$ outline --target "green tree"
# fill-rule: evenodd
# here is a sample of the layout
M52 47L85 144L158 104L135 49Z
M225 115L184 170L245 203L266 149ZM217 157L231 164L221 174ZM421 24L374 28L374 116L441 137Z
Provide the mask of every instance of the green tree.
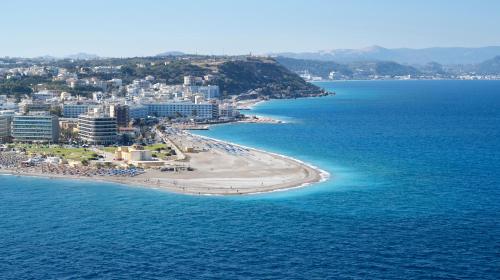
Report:
M61 106L52 106L50 109L50 113L59 117L62 117L62 110Z

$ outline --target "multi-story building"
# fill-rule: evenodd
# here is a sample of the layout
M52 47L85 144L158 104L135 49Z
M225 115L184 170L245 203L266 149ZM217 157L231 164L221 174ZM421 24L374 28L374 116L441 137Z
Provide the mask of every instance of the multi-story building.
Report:
M210 103L203 103L197 104L190 102L173 102L171 103L156 103L144 104L147 106L149 115L159 117L182 118L210 119L215 119L218 115L218 105Z
M11 140L11 127L12 119L15 114L15 110L1 110L0 113L0 142L6 142L10 140Z
M234 118L238 116L239 116L239 111L231 104L227 104L223 104L220 106L219 107L219 117L222 118Z
M13 100L9 100L6 95L0 95L0 111L7 110L15 110L19 107L18 106Z
M78 118L79 115L86 114L89 110L94 108L95 106L96 105L86 104L78 104L74 103L76 104L64 104L63 107L63 116L66 118Z
M115 144L117 140L117 125L116 118L110 117L109 115L105 114L97 109L93 109L95 110L84 115L80 115L78 120L79 132L79 136L82 141L94 145L108 145Z
M184 81L183 85L185 86L189 86L198 85L203 83L203 79L202 77L188 76L184 76Z
M184 76L184 81L183 85L186 86L191 86L189 85L194 84L194 78L196 77L190 76Z
M49 112L51 108L51 104L49 103L42 102L38 101L31 102L29 101L25 101L27 102L22 102L20 105L20 109L21 113L26 114L30 112Z
M59 139L59 128L58 117L47 113L41 114L17 115L13 116L11 128L11 134L15 142L37 142L56 143Z
M219 86L209 85L207 86L203 86L199 88L199 92L203 94L206 100L207 99L214 99L220 96Z
M127 127L130 121L129 106L127 105L116 104L112 104L111 106L110 104L110 116L116 118L117 124L120 127Z
M220 94L219 87L215 85L209 85L207 86L186 86L187 91L190 93L194 94L199 93L203 95L206 100L218 98Z
M4 115L0 115L0 142L2 143L7 142L11 134L10 129L11 121L9 116Z
M141 89L147 89L151 88L151 82L147 80L143 79L138 79L140 80L134 80L132 84L133 85Z
M45 102L50 99L54 98L57 94L55 92L49 91L39 91L41 92L36 92L31 95L32 100L34 101L38 101Z
M129 115L131 119L142 119L147 117L148 115L148 107L141 104L134 104L129 106Z
M77 131L78 127L78 119L72 118L60 118L59 121L59 125L61 132L64 131L68 131L70 132Z

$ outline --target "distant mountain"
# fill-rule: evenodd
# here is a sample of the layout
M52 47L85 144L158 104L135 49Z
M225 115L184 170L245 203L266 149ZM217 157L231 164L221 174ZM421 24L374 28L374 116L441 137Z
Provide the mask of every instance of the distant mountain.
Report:
M48 61L56 60L59 58L49 55L45 55L43 56L35 57L35 59L38 59Z
M184 52L176 51L167 51L169 52L165 52L155 55L158 57L177 56L182 56L186 54Z
M418 68L422 73L423 73L431 75L439 74L442 75L446 74L446 72L443 67L444 66L436 62L430 62Z
M334 72L336 78L345 79L364 79L371 78L375 76L387 76L391 77L413 75L418 75L422 72L413 66L405 65L390 61L365 61L361 62L339 63L331 61L308 60L283 57L276 57L276 61L292 71L297 72L301 72L305 71L314 76L318 76L324 79L328 78L331 72Z
M98 55L81 52L80 53L69 55L65 57L65 58L77 60L92 60L101 58Z
M477 65L475 71L481 74L499 74L500 72L500 56L497 56L493 58L485 61Z
M311 75L326 78L328 77L330 72L334 71L341 75L349 76L353 74L352 69L348 65L335 62L331 61L309 60L303 59L297 59L285 57L275 57L276 61L284 66L290 70L294 72L299 72L308 71Z
M495 46L475 48L448 47L442 47L418 49L403 48L391 49L385 48L378 46L374 46L362 49L338 49L325 51L294 53L290 52L282 53L275 53L270 55L275 56L279 56L300 59L328 61L335 61L341 63L346 63L364 61L373 61L377 60L384 61L392 61L405 64L416 64L423 65L432 62L446 65L463 64L473 64L478 63L496 56L500 56L500 46Z

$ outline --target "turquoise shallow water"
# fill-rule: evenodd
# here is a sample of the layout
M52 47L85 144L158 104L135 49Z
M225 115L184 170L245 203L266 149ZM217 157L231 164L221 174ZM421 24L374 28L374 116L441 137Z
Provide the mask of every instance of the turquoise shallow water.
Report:
M325 169L333 175L330 181L297 190L242 197L211 197L185 196L158 191L108 184L0 176L0 278L105 278L320 279L328 278L387 279L498 279L500 275L500 201L499 151L500 81L374 81L322 83L318 85L337 91L337 95L323 98L272 101L258 106L254 113L277 116L289 122L283 125L263 124L244 124L219 126L202 134L296 157Z

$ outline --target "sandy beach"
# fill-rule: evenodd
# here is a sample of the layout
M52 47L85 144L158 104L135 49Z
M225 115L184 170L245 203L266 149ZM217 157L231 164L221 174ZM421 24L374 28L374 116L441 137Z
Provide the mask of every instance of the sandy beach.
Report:
M105 181L135 186L140 186L170 191L180 193L200 195L234 195L251 194L291 189L304 186L328 179L329 173L294 159L283 156L206 137L197 136L184 132L171 140L175 141L191 141L196 144L197 152L186 153L186 160L176 163L191 167L194 171L164 172L157 169L146 169L145 173L132 177L106 176L81 176L62 174L44 173L39 170L22 168L0 168L0 173L6 173L16 175L36 176L54 178Z
M254 108L255 106L259 104L268 101L264 99L250 99L248 100L242 100L237 102L237 106L238 110L250 110Z

